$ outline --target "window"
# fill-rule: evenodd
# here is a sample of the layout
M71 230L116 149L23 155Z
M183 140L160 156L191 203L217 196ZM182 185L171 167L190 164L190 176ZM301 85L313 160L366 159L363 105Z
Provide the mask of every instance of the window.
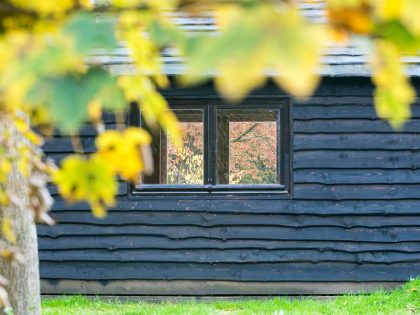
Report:
M180 149L175 148L168 136L161 131L157 134L152 132L153 138L152 147L155 169L154 174L143 179L144 184L192 185L202 185L205 183L204 178L204 124L203 120L204 114L204 109L173 109L180 123L183 133L183 147Z
M142 177L142 184L133 188L133 194L155 193L206 193L211 194L230 193L265 193L286 194L290 192L291 183L290 178L291 161L290 154L290 103L288 98L283 97L271 99L261 98L251 99L239 105L229 105L217 99L174 98L168 100L183 129L182 148L178 149L174 147L169 136L162 131L152 132L153 138L152 149L155 167L154 175ZM147 128L141 120L141 113L134 111L132 122Z

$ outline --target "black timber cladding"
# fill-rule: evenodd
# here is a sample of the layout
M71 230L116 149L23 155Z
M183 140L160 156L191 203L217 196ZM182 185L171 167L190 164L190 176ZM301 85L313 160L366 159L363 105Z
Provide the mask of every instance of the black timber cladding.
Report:
M69 205L58 197L55 188L51 189L56 198L53 213L60 224L53 227L38 226L42 279L53 281L66 279L75 280L119 281L124 280L164 280L282 282L316 282L403 281L420 274L420 105L413 106L413 118L402 131L396 133L383 121L377 118L372 105L372 88L367 78L326 78L313 97L305 101L294 101L293 116L294 141L293 152L294 197L290 199L250 198L245 196L218 198L175 198L150 197L131 200L127 183L120 184L118 205L111 209L106 220L93 219L86 204ZM63 137L56 137L47 142L45 149L58 161L72 150L69 140ZM81 135L85 151L93 152L93 129L87 125ZM212 93L211 87L205 86L188 91L172 89L172 95L186 93ZM255 94L274 95L281 93L270 84ZM107 119L108 125L112 128L113 120Z

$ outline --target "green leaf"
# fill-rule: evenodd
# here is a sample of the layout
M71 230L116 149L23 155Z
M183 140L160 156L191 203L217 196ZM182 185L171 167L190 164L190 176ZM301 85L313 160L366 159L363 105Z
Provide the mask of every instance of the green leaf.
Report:
M164 24L157 21L152 21L149 26L149 33L151 38L152 38L156 45L162 47L168 45L177 45L183 47L186 41L186 37L184 33L180 29L175 26L171 24Z
M308 96L314 89L319 81L316 72L319 65L319 61L322 45L326 40L326 31L323 27L309 24L293 5L286 4L280 5L276 8L264 3L251 8L237 7L232 6L221 10L216 15L221 26L219 32L215 35L190 38L186 46L187 66L187 73L183 78L184 82L189 83L203 80L203 76L215 73L216 77L215 81L218 89L224 96L233 99L239 99L245 96L248 92L264 83L267 73L271 73L273 78L277 84L288 92L296 96L303 97Z
M377 31L380 36L394 43L398 47L403 50L407 52L414 53L419 49L420 45L420 39L416 37L413 33L411 33L409 29L402 24L401 21L393 20L388 22L384 23L379 26Z
M125 109L126 103L123 93L117 84L113 76L107 71L101 68L95 67L89 70L84 79L85 89L84 93L86 93L89 99L96 98L100 100L102 104L104 109L112 110L117 111Z
M63 28L64 33L72 37L75 43L76 50L81 54L86 54L92 49L96 48L109 49L114 49L117 45L117 41L115 35L114 24L110 18L105 19L104 17L98 19L94 14L85 12L83 13L75 13Z
M71 133L76 131L80 126L80 124L87 120L89 102L95 100L100 100L105 109L114 110L122 110L126 104L124 100L122 92L109 72L99 68L91 68L88 72L82 75L65 75L47 79L41 80L29 91L27 98L28 102L34 106L44 105L49 109L52 117L58 128L66 133Z
M63 76L57 78L40 81L28 92L28 101L36 106L43 104L49 109L52 117L60 129L66 132L73 132L78 128L79 124L87 118L87 101L82 86L81 81L75 77L71 76Z

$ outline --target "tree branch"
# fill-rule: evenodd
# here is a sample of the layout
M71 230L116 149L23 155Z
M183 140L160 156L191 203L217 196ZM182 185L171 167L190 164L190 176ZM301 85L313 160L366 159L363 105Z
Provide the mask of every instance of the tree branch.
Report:
M241 142L242 139L251 132L258 126L258 123L253 124L250 128L234 139L231 140L232 143L239 142Z

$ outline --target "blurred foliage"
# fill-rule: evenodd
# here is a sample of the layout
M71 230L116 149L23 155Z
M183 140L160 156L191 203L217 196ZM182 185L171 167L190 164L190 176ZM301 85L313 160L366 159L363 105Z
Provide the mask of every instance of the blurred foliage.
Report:
M12 192L7 190L7 182L15 164L17 170L28 182L30 187L27 208L33 209L38 220L51 223L47 213L53 202L46 186L52 178L63 197L70 201L88 201L91 205L95 216L105 215L105 207L114 204L118 176L136 183L141 171L151 171L150 138L145 131L138 128L106 132L102 119L102 111L114 112L119 129L124 129L122 118L130 102L138 104L147 123L153 128L159 126L169 133L174 144L180 148L182 141L181 127L159 91L169 86L169 81L163 72L160 55L162 47L175 47L186 60L186 73L180 80L185 83L202 82L214 74L217 88L227 99L238 100L271 77L281 88L298 97L309 97L319 82L317 72L320 67L320 57L325 47L333 42L344 44L354 38L365 43L369 51L369 66L375 86L374 101L378 116L387 120L397 129L410 117L410 105L416 97L401 57L417 53L420 46L420 2L416 0L326 0L327 20L322 24L310 21L299 14L299 1L251 0L73 0L51 1L2 0L0 6L0 116L13 124L8 130L2 129L0 136L0 205L2 210L17 203ZM99 136L96 141L98 152L83 157L79 155L68 156L58 168L44 157L41 147L44 137L53 135L57 131L70 136L76 151L83 152L77 136L78 130L87 119L96 126ZM100 64L86 61L94 50L111 51L122 43L128 47L135 68L131 75L116 76ZM175 25L171 15L181 10L185 16L214 15L218 29L215 34L200 34L188 33ZM2 231L6 244L13 242L13 223L3 218ZM27 141L13 142L16 133Z
M231 122L229 128L229 183L236 184L276 184L279 182L277 176L277 146L279 142L277 138L277 123L268 121L243 121L241 122ZM247 114L250 116L253 114Z
M172 137L169 135L167 143L167 157L162 159L165 164L160 166L166 170L166 184L180 184L199 185L204 183L204 130L202 122L179 122L182 129L182 145L180 149L173 145Z

